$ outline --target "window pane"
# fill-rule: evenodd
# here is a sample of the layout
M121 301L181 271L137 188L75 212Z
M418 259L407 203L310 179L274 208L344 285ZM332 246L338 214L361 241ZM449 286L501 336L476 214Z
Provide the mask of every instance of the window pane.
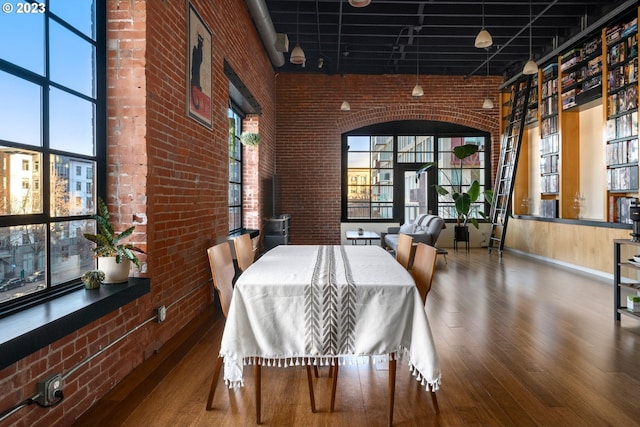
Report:
M393 217L393 204L384 204L372 203L371 208L371 218L376 219L389 219Z
M229 210L229 230L231 231L236 230L242 228L241 213L241 211L239 207L230 207Z
M348 168L369 168L369 152L354 152L356 153L348 152Z
M230 184L229 187L229 205L232 206L237 206L241 205L241 185L239 184Z
M0 147L0 200L0 215L20 215L38 213L42 213L42 201L41 186L42 176L38 166L41 162L41 155L35 152L6 147Z
M94 144L95 140L94 136L95 114L94 104L65 92L52 88L50 98L50 147L68 152L87 155L94 155Z
M34 272L38 272L44 269L44 261L46 246L45 225L24 225L20 226L0 228L0 275L0 302L19 297L35 292L43 288L44 276L31 277Z
M51 224L51 239L50 243L51 251L50 255L52 270L52 284L53 286L76 279L85 271L96 268L96 261L93 255L93 244L83 237L83 233L95 233L95 220L86 220L68 221L55 223Z
M0 71L0 92L2 99L0 103L0 140L4 140L37 146L41 146L42 124L42 96L40 87L25 80ZM0 43L1 45L11 43Z
M96 57L94 48L90 43L58 24L52 21L50 27L50 58L51 80L57 83L72 89L87 96L95 97L95 62Z
M370 151L370 138L367 136L351 136L347 138L348 150L351 151Z
M95 212L94 204L95 196L92 191L95 187L95 162L66 156L53 155L50 157L51 171L51 187L50 191L51 203L51 215L55 217L74 215L89 215Z
M74 0L72 1L60 1L50 2L49 7L50 11L54 13L61 18L86 35L95 40L95 0Z
M45 18L44 14L38 13L19 14L14 11L17 9L16 3L24 3L24 0L20 1L14 0L9 1L3 0L4 5L11 4L13 7L13 13L4 13L0 12L0 41L0 58L41 75L44 75L44 64L45 60L44 45L44 26Z

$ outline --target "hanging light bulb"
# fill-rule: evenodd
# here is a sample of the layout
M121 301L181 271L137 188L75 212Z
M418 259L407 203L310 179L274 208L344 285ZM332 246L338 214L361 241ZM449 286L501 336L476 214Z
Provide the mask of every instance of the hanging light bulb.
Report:
M417 34L416 37L417 43L416 41L417 50L416 73L416 84L413 89L412 92L412 96L415 97L420 97L424 95L424 92L422 87L419 83L419 36L418 34L421 29L421 27L415 27L415 30Z
M342 102L341 107L341 111L350 111L351 107L350 108L350 104L346 99ZM344 80L344 93L345 99L347 96L347 85L345 76L344 77L344 74L341 75Z
M292 51L290 57L290 63L298 65L302 65L304 66L306 62L306 58L304 52L299 44L299 2L297 3L296 20L296 30L297 34L296 45Z
M488 94L484 100L482 107L484 109L492 109L494 108L494 104L492 100ZM487 62L486 60L487 66L487 76L488 78L490 74L489 71L489 51L487 48Z
M359 8L368 6L371 2L371 0L349 0L349 4L353 7Z
M475 39L475 48L488 48L493 44L492 37L489 32L485 29L484 20L485 16L484 9L484 0L482 3L482 28L478 34Z
M529 58L524 67L522 73L525 75L532 75L538 73L538 66L532 58L532 27L533 23L532 18L532 11L531 0L529 0L530 23L529 24Z

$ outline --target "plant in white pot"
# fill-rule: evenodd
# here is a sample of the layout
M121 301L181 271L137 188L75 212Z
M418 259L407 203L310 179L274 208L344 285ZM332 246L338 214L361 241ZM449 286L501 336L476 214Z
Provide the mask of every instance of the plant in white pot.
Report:
M453 202L456 214L457 224L455 230L456 236L456 240L461 240L468 241L468 223L471 223L477 230L479 227L478 216L487 219L487 215L483 212L474 208L474 204L480 200L481 195L487 203L491 203L493 198L493 190L482 190L479 182L475 179L468 183L462 183L464 163L465 159L474 155L479 151L479 146L475 144L463 144L465 145L453 147L453 154L457 159L459 167L457 171L457 179L455 183L451 181L450 175L444 174L444 176L449 182L450 190L441 185L434 184L437 193L441 196L449 196ZM437 167L437 162L429 162L424 165L416 172L417 178L428 169L432 167Z
M127 281L131 262L140 268L140 262L135 253L144 253L144 251L130 243L123 243L123 240L133 233L135 226L132 226L120 233L116 233L111 223L108 208L104 201L98 197L98 212L92 218L96 220L97 226L97 230L96 234L86 233L82 235L96 245L93 250L98 260L98 269L104 271L105 277L102 283L121 283Z

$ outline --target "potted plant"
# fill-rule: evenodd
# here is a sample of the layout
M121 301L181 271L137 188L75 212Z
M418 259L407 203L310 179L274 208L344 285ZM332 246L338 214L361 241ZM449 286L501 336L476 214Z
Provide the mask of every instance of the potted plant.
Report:
M86 289L95 289L99 288L101 284L105 279L105 273L100 270L89 270L82 275L81 279L84 284Z
M92 218L96 220L97 226L97 230L96 234L84 233L83 236L96 245L93 250L98 260L98 269L103 271L105 275L103 283L121 283L127 281L131 261L139 268L141 263L135 253L144 253L144 251L130 243L123 243L123 240L133 233L135 226L132 226L120 233L116 233L111 223L108 209L106 203L100 198L98 198L98 211Z
M465 184L462 179L463 173L464 160L478 152L479 146L475 144L466 144L461 146L457 146L453 148L453 153L459 161L459 179L457 183L453 184L449 176L444 175L449 182L451 187L451 191L440 185L435 185L436 190L439 195L444 196L450 195L453 200L456 213L457 225L454 231L456 241L468 241L468 223L471 223L477 230L479 227L477 214L486 220L487 216L484 212L473 208L473 204L478 201L481 193L487 202L491 203L493 196L493 190L488 190L480 191L480 183L476 180ZM437 164L434 162L429 162L416 171L418 180L420 175L430 168Z
M258 133L246 132L242 132L240 136L240 140L243 145L248 146L256 146L260 143L261 139L260 135Z

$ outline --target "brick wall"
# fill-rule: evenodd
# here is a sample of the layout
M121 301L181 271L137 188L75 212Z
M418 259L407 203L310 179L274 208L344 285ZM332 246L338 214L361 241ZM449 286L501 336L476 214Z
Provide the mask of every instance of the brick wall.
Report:
M195 0L191 2L212 31L213 128L208 129L186 115L187 49L187 1L107 0L108 14L108 153L107 201L114 219L124 228L139 218L133 241L147 250L146 262L151 284L150 294L0 371L0 410L4 410L35 394L37 381L53 373L65 373L80 362L153 316L156 306L168 306L167 320L161 324L149 323L68 377L64 384L65 401L53 408L45 409L33 405L20 409L0 426L68 426L133 369L156 351L172 336L211 303L211 276L205 249L227 235L227 212L228 161L227 130L228 81L223 72L223 60L231 65L261 105L263 113L259 118L262 143L249 154L257 166L255 182L272 175L274 160L274 73L243 0ZM253 207L259 196L259 188L247 205Z
M455 123L490 132L492 140L494 170L499 150L498 86L502 82L500 77L484 77L424 76L420 79L425 95L420 98L413 98L410 93L415 83L415 76L388 75L384 76L348 75L343 78L338 75L304 74L282 74L277 75L277 142L276 169L281 183L279 212L291 214L291 242L295 244L321 243L326 244L340 244L341 198L341 134L364 126L396 120L431 120ZM490 92L497 108L488 111L482 109L482 102ZM346 98L350 103L352 111L342 112L339 107Z

